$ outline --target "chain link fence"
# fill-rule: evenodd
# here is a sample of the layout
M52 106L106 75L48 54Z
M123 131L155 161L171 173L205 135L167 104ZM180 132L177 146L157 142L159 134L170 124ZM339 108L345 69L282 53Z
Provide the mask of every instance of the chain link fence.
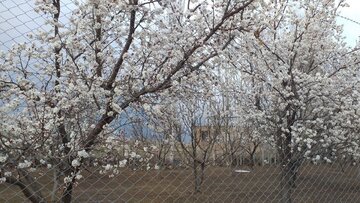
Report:
M128 134L126 138L120 136L111 140L111 150L105 150L101 146L94 150L94 156L85 160L82 164L83 169L81 174L73 174L75 178L72 193L72 202L281 202L281 166L275 147L262 142L253 142L240 145L231 154L223 155L226 143L217 138L206 152L200 145L201 153L207 152L206 161L198 161L197 157L183 158L184 150L190 150L191 145L182 146L178 143L150 140L138 143L139 138L144 131L133 126L121 133ZM301 166L293 173L294 183L291 187L292 193L292 202L360 202L360 169L356 161L348 157L328 164L324 161L302 160ZM25 162L21 164L30 164L33 170L23 170L17 165L6 165L10 170L5 171L0 169L2 180L0 184L0 202L57 202L66 187L65 180L66 167L60 167L61 162L53 162L53 166L34 159L31 163ZM5 53L15 44L32 42L33 38L28 36L35 30L47 31L51 29L45 25L47 17L34 11L34 1L20 0L0 0L0 50ZM59 20L66 25L77 3L69 0L62 0L61 5L61 16ZM200 127L195 131L196 139L202 139L205 146L212 132ZM43 199L35 199L35 192L41 192ZM0 147L0 165L3 158L2 154L6 149ZM27 150L23 149L21 156L27 156ZM82 157L87 158L86 152Z

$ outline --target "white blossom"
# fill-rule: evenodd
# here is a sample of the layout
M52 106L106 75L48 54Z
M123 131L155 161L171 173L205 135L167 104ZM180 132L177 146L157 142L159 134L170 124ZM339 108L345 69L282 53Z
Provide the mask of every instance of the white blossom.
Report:
M127 163L127 160L125 159L121 161L119 161L119 167L125 167Z
M75 160L72 160L71 164L73 167L77 167L81 165L79 160L77 159L73 159Z
M134 158L138 155L134 152L131 152L130 155L131 158Z
M70 177L65 177L64 179L64 183L68 183L72 182L72 178Z
M6 177L10 177L12 174L13 173L8 171L4 173L5 178Z
M107 171L111 170L113 167L112 165L108 164L104 166L104 169Z
M7 160L8 156L6 155L0 155L0 163L3 163Z
M18 168L23 169L23 168L27 168L31 166L31 162L30 162L26 160L23 160L25 161L18 164Z
M74 177L78 180L81 179L83 176L80 174L78 174Z
M78 156L82 158L88 158L89 156L89 154L84 150L80 150L82 151L78 151Z

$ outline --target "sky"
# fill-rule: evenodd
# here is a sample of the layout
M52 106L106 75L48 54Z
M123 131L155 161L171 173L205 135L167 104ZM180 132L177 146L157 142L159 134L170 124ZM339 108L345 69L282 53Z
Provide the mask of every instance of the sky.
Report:
M35 28L41 27L44 21L44 17L40 15L33 11L32 7L34 6L32 0L0 0L0 50L6 50L10 47L12 43L27 41L23 34L28 33ZM356 42L359 38L360 34L360 0L346 0L350 7L341 9L341 16L348 18L349 19L345 19L341 17L337 18L338 23L344 25L344 35L346 38L346 42L351 46L355 46ZM61 0L66 5L62 8L62 12L66 13L69 15L73 6L70 0ZM357 23L351 21L351 20L359 22Z
M347 0L347 2L350 6L351 7L343 8L341 10L341 15L354 21L358 22L358 24L346 19L339 17L338 16L337 20L339 24L343 24L344 34L346 38L346 42L351 46L355 46L356 42L359 40L360 32L360 0Z

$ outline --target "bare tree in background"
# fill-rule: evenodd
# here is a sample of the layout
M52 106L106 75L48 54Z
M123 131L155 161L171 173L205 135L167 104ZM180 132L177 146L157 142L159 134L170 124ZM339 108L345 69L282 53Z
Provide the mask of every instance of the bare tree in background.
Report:
M176 149L178 153L191 169L192 167L194 178L194 189L195 193L201 192L201 186L204 181L205 170L208 165L212 163L211 154L220 134L221 121L216 119L209 122L206 113L208 107L204 101L182 102L178 107L181 113L176 132L176 139L180 147Z

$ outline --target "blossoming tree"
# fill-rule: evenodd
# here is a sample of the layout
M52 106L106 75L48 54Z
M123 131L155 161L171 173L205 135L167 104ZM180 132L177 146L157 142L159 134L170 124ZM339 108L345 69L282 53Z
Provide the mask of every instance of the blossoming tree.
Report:
M251 114L265 119L259 127L267 129L278 151L281 167L281 196L282 202L291 202L291 196L298 170L304 160L310 159L316 162L321 160L330 162L343 153L358 155L359 138L358 107L358 97L359 79L358 74L359 56L358 47L350 48L343 41L341 26L336 24L336 18L339 8L345 5L344 1L287 1L265 2L259 3L256 11L259 18L252 35L247 35L248 39L243 39L236 40L237 44L229 49L229 57L233 67L241 72L243 80L249 83L255 81L254 86L247 86L254 90L253 101L258 98L257 105L253 105ZM242 49L237 57L232 54Z
M78 179L85 160L92 156L92 151L97 145L115 134L119 121L119 116L130 107L149 102L153 96L158 94L166 96L166 89L175 87L180 79L200 69L207 63L220 55L233 41L235 34L240 34L249 22L242 17L254 0L234 1L198 1L184 4L177 1L159 0L130 0L126 1L94 0L75 2L76 6L66 22L61 21L63 5L61 0L37 1L36 10L48 18L46 30L35 30L29 43L16 44L9 50L0 54L0 151L0 178L7 183L19 186L27 198L33 202L43 202L47 200L37 181L38 169L46 167L64 173L54 179L63 177L64 181L60 186L54 188L55 193L63 188L59 197L62 202L70 202L74 185ZM125 165L123 161L113 167ZM54 202L57 196L53 195Z

